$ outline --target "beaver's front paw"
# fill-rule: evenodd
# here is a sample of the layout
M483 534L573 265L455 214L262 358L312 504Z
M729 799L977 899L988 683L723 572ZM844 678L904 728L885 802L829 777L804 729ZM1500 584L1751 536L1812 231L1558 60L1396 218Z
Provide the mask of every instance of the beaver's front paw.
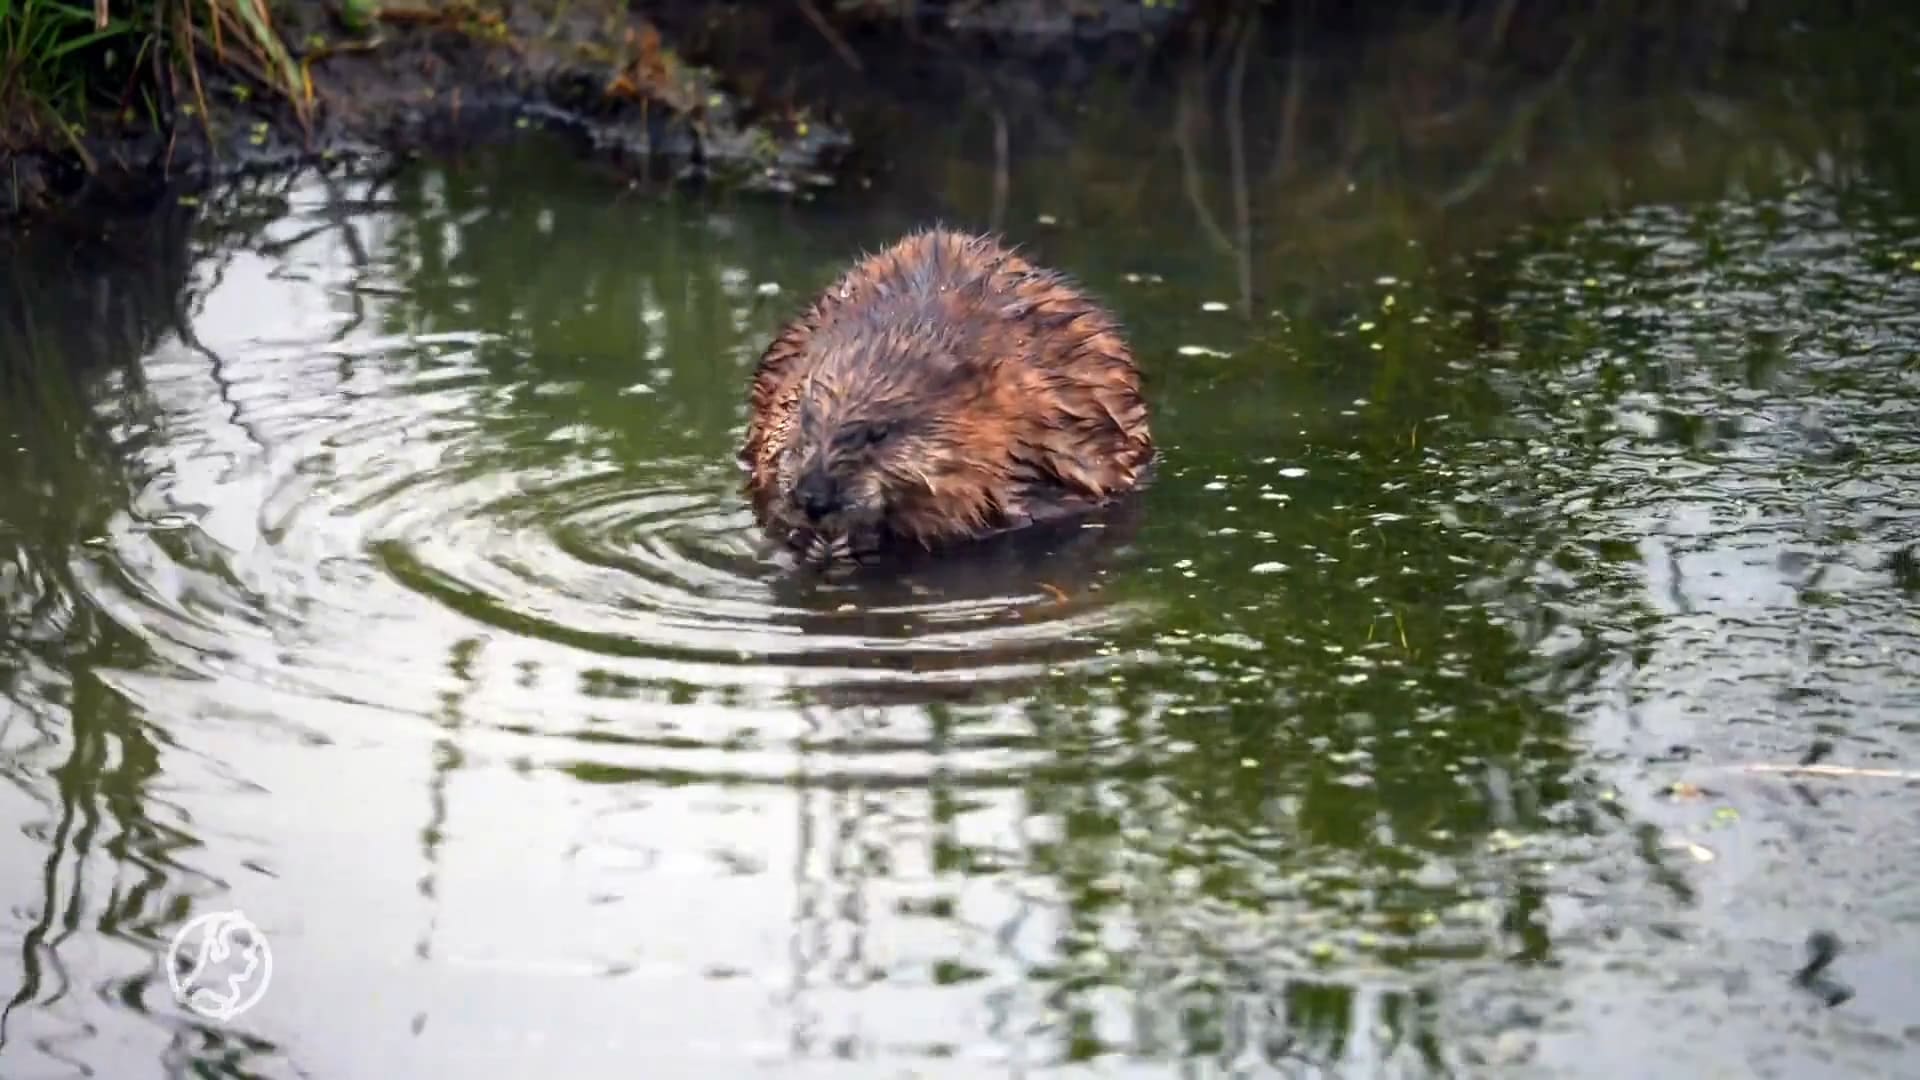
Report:
M856 561L868 564L878 560L887 543L886 530L881 526L871 526L854 530L847 536L846 547L849 557Z

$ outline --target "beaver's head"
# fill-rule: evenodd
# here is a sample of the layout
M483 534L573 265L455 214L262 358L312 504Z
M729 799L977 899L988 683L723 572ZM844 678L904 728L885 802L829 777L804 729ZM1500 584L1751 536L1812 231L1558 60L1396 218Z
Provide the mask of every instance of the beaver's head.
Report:
M868 342L853 355L834 355L831 345L796 401L790 436L779 461L781 515L792 525L828 540L859 540L887 521L897 524L936 493L949 512L968 517L978 501L969 490L987 479L979 471L1005 454L1005 437L995 435L997 410L987 365L949 354L943 357L884 355L886 343Z
M785 517L794 524L826 537L853 536L876 525L885 517L890 494L916 482L923 472L928 433L934 428L929 417L901 411L897 403L834 401L825 395L811 394L802 398L797 412L794 436L781 461L782 489L787 504Z

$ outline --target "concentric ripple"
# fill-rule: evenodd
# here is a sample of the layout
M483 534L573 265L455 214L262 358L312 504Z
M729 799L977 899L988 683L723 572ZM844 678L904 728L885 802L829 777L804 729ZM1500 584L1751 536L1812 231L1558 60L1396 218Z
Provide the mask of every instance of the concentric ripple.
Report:
M832 706L995 705L1039 682L1123 662L1109 637L1129 616L1098 589L1109 538L1092 529L1065 544L853 577L793 566L770 549L740 495L730 430L676 430L636 451L633 434L660 435L662 413L686 406L666 394L632 394L607 411L590 382L527 373L541 362L505 333L330 334L331 345L165 343L147 360L147 387L168 437L126 442L146 480L133 510L119 517L76 573L103 607L207 693L259 702L261 693L371 705L424 716L443 713L452 694L468 713L504 730L567 733L606 719L611 699L635 710L623 738L657 722L673 727L681 749L711 749L747 727L758 742L786 723L795 697ZM462 660L484 648L491 665Z
M758 551L751 518L742 511L725 474L700 461L668 461L637 468L605 466L540 478L521 477L504 492L498 478L429 478L371 509L379 536L374 549L384 570L409 587L503 629L614 656L653 656L701 664L774 662L805 669L908 670L931 653L969 656L972 670L946 671L941 677L976 678L1043 661L1064 662L1058 644L1111 623L1113 610L1056 604L1036 587L1029 596L997 592L982 572L983 594L911 598L871 597L782 587L787 571ZM1008 619L1029 604L1044 615L1038 619Z

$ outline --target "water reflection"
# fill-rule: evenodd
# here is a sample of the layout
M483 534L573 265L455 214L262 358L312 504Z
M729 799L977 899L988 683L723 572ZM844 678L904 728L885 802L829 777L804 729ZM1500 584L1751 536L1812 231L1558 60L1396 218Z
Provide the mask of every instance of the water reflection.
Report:
M211 206L191 271L143 339L66 408L112 422L92 450L116 479L84 533L48 538L70 576L40 593L98 620L86 655L61 662L87 715L47 732L99 730L69 803L82 820L115 803L139 848L28 826L20 854L89 852L91 880L121 882L127 861L146 868L129 901L77 940L46 920L97 914L90 888L55 903L59 869L15 909L35 913L7 1047L51 1063L65 1022L113 1029L83 1061L174 1060L354 1072L535 1056L595 1072L642 1051L672 1067L811 1057L1015 1063L1112 1056L1358 1061L1439 1054L1400 958L1479 947L1466 879L1441 873L1386 904L1359 902L1415 861L1457 856L1479 824L1469 757L1421 777L1401 757L1443 726L1408 662L1407 632L1451 636L1380 577L1411 541L1419 453L1365 457L1327 447L1235 463L1231 440L1170 425L1184 458L1157 499L1089 534L1039 538L883 579L823 580L792 572L760 549L729 464L746 366L792 297L837 267L847 244L667 206L614 209L518 181L512 163L467 174L424 170L355 187L305 178ZM169 999L155 959L184 916L229 904L247 912L273 943L276 984L260 1008L222 1029L197 1021ZM120 1002L101 1011L47 965L81 941L123 948L84 964L80 982ZM586 244L614 215L659 241L642 254ZM578 249L533 277L510 270L544 236ZM690 996L717 1019L701 1041L678 1018ZM1196 308L1190 296L1145 294L1139 310ZM136 788L107 768L101 754L139 761ZM42 796L44 773L26 767L16 783ZM1200 543L1221 512L1242 523ZM1306 974L1344 956L1339 977Z
M1507 516L1511 575L1481 583L1511 609L1541 681L1584 718L1604 797L1642 844L1637 866L1610 859L1618 876L1559 873L1562 974L1582 989L1557 1027L1637 1038L1639 1047L1689 1068L1729 1060L1797 1070L1817 1051L1836 1069L1865 1072L1911 1030L1901 1018L1920 941L1886 917L1915 903L1912 879L1879 871L1912 850L1913 787L1877 767L1913 760L1920 686L1904 658L1920 654L1920 634L1895 566L1920 520L1920 404L1912 374L1920 348L1920 264L1913 261L1917 225L1872 184L1810 185L1785 198L1643 208L1581 226L1547 250L1518 249L1482 267L1498 281L1497 339L1483 354L1489 379L1509 401L1504 436L1531 448L1518 462L1508 441L1464 446L1458 459L1484 497L1474 514ZM1786 977L1805 941L1825 934L1850 943L1853 997L1819 1021L1803 1019L1812 996ZM1655 1003L1708 988L1732 994L1730 1037L1664 1036ZM1828 756L1867 771L1797 782L1776 769ZM1604 966L1582 944L1606 940Z

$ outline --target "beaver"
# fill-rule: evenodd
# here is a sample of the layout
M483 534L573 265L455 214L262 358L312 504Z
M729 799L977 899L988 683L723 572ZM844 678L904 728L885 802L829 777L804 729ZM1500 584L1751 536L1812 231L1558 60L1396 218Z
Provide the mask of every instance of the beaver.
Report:
M1141 377L1116 318L1063 274L1036 265L996 239L935 225L906 235L876 254L865 255L778 332L760 357L752 379L747 430L738 457L755 515L765 529L801 551L866 556L902 544L928 551L1098 509L1143 485L1155 456Z

